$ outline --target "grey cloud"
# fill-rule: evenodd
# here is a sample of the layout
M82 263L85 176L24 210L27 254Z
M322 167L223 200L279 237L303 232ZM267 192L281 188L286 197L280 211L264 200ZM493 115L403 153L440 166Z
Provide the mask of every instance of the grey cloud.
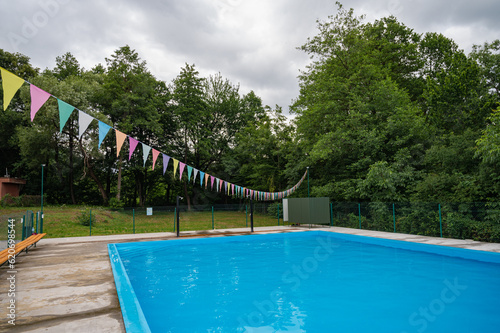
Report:
M240 84L242 94L253 90L270 106L277 104L285 108L298 96L298 75L300 69L304 69L309 60L306 54L296 49L316 34L316 19L324 20L330 15L336 15L336 3L331 0L277 0L273 1L259 0L186 0L182 1L166 0L137 1L133 0L90 0L86 1L66 0L41 0L37 1L4 1L0 3L0 10L4 14L0 23L0 47L10 52L18 51L30 57L34 65L42 68L54 66L56 56L69 52L73 53L84 67L89 68L103 61L118 48L127 44L136 50L143 59L147 61L153 74L169 83L179 72L184 63L194 63L203 77L218 72L235 84ZM487 0L449 2L444 0L346 0L342 3L347 8L354 7L356 15L367 14L368 21L392 14L409 27L420 33L428 31L444 32L459 43L460 47L469 51L473 44L481 44L500 35L500 24L495 16L500 12L500 2ZM23 36L23 29L27 22L32 24L37 15L41 20L37 32L28 38ZM25 39L14 46L9 38L13 33ZM42 22L44 13L47 17L47 22Z

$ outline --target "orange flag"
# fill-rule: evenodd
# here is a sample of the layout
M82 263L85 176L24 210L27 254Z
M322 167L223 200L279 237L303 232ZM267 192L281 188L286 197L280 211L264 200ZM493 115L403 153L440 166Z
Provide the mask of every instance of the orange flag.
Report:
M125 140L127 137L127 135L117 130L115 130L117 146L117 156L118 158L121 149Z

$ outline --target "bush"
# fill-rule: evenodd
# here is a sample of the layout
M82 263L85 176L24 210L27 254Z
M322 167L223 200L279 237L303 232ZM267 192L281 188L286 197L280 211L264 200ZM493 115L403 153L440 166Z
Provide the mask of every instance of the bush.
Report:
M0 206L5 207L30 207L39 206L41 202L41 196L39 195L24 195L17 197L15 197L10 194L6 194L0 201Z
M274 204L270 204L267 208L267 212L269 216L276 218L278 218L278 208L279 210L279 216L282 220L283 216L283 206L279 203L272 203ZM279 205L279 209L278 207Z
M11 194L7 193L7 194L3 196L0 202L0 205L3 207L10 207L17 206L18 204L18 197L13 197Z
M109 200L109 207L112 209L118 210L124 208L125 204L123 201L118 200L114 197Z
M90 218L92 218L92 223L93 225L96 221L97 222L95 213L90 213L90 209L89 208L85 208L81 210L77 218L78 223L84 226L90 226Z

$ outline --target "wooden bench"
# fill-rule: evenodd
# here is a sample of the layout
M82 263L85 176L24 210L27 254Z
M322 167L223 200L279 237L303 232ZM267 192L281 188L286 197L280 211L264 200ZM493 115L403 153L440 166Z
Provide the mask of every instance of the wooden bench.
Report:
M40 234L34 234L22 241L15 244L14 250L9 248L5 249L0 252L0 266L7 262L11 259L16 257L19 253L25 250L28 252L29 247L35 246L36 248L36 243L44 237L46 233Z

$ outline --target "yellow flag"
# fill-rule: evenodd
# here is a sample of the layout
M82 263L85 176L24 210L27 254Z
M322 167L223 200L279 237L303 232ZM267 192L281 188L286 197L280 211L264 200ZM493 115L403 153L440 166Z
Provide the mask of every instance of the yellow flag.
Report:
M174 171L174 178L176 174L176 173L179 163L179 161L175 159L173 159Z
M0 67L1 74L2 78L2 84L3 88L4 98L3 106L5 111L16 93L20 88L25 81L25 80L19 77Z
M121 149L124 142L127 137L127 135L117 130L115 130L117 146L117 156L118 158Z

